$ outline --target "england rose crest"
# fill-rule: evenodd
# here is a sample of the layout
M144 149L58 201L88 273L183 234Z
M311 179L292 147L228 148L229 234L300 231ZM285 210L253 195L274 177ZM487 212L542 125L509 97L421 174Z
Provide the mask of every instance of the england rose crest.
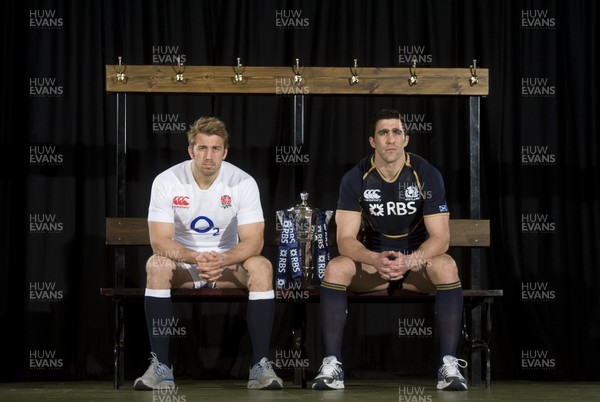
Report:
M232 200L230 196L228 195L222 195L220 200L221 204L221 207L225 209L231 207Z

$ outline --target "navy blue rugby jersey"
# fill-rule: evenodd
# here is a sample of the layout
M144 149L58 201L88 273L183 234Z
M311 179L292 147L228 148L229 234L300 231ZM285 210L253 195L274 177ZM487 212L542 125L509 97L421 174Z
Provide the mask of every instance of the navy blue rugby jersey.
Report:
M443 180L439 170L417 154L406 153L406 161L397 179L393 182L385 181L373 163L373 155L364 158L344 175L341 183L337 209L361 212L363 243L370 250L378 252L391 250L409 252L415 250L429 237L422 217L437 214L449 214Z

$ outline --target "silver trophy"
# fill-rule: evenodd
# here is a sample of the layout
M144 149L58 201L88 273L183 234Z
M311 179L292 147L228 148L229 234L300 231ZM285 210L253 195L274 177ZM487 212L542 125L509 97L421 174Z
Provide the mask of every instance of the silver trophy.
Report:
M296 234L298 246L301 269L301 282L303 288L310 288L317 287L319 283L318 277L316 273L313 261L314 249L314 245L316 238L316 232L319 221L319 209L310 207L307 202L308 196L307 192L300 193L301 203L284 211L277 211L277 216L281 225L285 225L285 214L291 222L291 225Z

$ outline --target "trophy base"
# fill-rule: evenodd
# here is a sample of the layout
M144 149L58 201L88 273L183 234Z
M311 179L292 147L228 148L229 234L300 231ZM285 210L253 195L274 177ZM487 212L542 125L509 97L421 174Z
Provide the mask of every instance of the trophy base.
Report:
M312 276L304 276L302 279L301 285L303 289L318 289L320 286L320 282L318 279L311 275Z

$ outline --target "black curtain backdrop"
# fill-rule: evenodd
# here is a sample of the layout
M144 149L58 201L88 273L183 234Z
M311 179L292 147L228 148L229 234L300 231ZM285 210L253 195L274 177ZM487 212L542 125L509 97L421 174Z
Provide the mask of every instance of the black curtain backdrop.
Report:
M1 124L2 171L1 182L0 318L8 363L2 366L2 380L109 379L112 375L113 312L111 301L99 296L99 288L113 286L113 253L104 245L104 217L116 215L116 96L104 92L105 65L118 63L171 65L178 56L188 65L234 65L238 56L244 65L291 67L297 57L304 66L350 66L356 57L360 66L408 67L414 57L420 67L466 68L474 62L490 71L490 95L481 101L481 139L482 217L491 219L492 247L483 253L483 286L504 289L505 296L493 304L492 370L495 379L597 380L600 338L598 285L599 170L597 48L599 8L596 1L468 1L322 1L74 1L26 1L2 3ZM268 228L273 231L276 211L297 204L301 190L310 192L310 205L335 211L338 185L343 173L368 152L367 130L370 114L381 108L398 108L409 125L411 151L428 158L444 175L452 218L469 218L469 182L468 97L306 96L305 139L297 145L293 137L293 97L274 95L127 95L127 216L146 216L151 182L158 172L187 158L185 133L188 125L201 115L216 115L226 122L232 137L228 159L257 177ZM416 319L425 330L434 326L431 305L351 305L343 357L348 377L436 374L437 354L435 334L413 338L399 336L399 319ZM176 376L194 378L246 378L251 355L243 304L176 304L185 334L172 340ZM133 379L146 369L149 347L141 302L126 306L126 379ZM272 359L290 352L291 305L278 302L272 342ZM310 305L306 347L311 371L317 371L322 357L318 306ZM127 286L144 287L144 262L151 250L127 251ZM452 250L460 264L465 286L469 285L467 255ZM277 157L289 153L301 156L305 162L285 164ZM264 254L274 258L274 247L267 247Z

